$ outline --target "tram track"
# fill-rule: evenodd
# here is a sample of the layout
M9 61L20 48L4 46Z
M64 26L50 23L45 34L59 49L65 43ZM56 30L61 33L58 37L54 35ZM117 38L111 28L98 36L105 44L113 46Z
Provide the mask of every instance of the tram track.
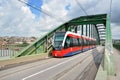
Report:
M35 63L31 63L24 65L22 65L17 67L13 67L13 68L1 71L0 72L0 80L40 80L38 79L43 80L72 80L79 79L77 80L81 79L86 80L89 78L85 78L86 75L90 75L91 72L91 76L89 76L91 80L93 79L93 75L94 77L97 70L95 65L94 58L95 56L99 57L101 56L98 56L99 53L97 54L94 50L94 49L91 50L69 57L61 58L52 58L40 61L34 62ZM93 53L94 52L95 52L94 56L92 55ZM98 52L102 52L102 51L99 50ZM99 48L100 47L96 48L99 49ZM94 68L89 68L92 67ZM95 72L92 72L93 71ZM86 79L83 79L84 78Z
M59 80L59 78L66 74L68 72L76 66L81 63L86 59L90 57L90 55L89 55L85 57L80 61L74 65L67 69L56 75L54 78L50 79L51 80Z

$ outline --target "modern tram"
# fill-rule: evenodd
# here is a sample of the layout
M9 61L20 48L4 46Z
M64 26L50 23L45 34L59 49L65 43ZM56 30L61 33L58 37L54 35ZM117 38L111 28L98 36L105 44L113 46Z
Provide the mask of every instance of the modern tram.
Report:
M54 35L54 37L52 47L53 45L52 52L52 56L55 57L65 57L74 55L80 53L84 51L87 51L88 50L96 47L96 39L87 37L85 36L80 36L79 34L67 31L68 32L56 32Z

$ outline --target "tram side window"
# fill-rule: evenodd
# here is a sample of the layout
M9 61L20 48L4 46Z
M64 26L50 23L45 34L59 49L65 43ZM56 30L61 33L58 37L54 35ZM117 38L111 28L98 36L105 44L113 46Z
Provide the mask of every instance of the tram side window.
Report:
M92 41L92 45L94 45L94 41Z
M79 38L79 46L83 45L82 44L82 40L83 39Z
M79 42L77 38L75 38L76 42L76 46L79 46Z
M73 38L73 46L78 46L78 39L77 38Z
M93 44L94 46L94 42L93 40Z
M70 47L73 47L73 38L70 37Z
M89 40L87 40L87 46L89 46Z
M92 42L92 46L94 44L93 40Z
M79 46L79 38L76 38L76 46Z
M78 46L80 46L80 41L78 37L77 41L78 39Z
M89 45L91 45L91 39L89 42Z
M96 40L95 42L95 46L97 44Z
M88 39L88 45L89 47L89 42L90 42Z
M63 47L68 48L70 47L71 40L70 42L70 38L71 37L67 36L65 42L65 46Z
M88 46L88 40L86 40L86 46Z
M86 46L86 40L84 38L84 46Z
M75 45L75 39L73 37L73 48Z
M91 45L93 45L93 41L91 39Z
M95 46L95 42L94 40L94 44Z
M86 47L88 44L88 40L86 40Z

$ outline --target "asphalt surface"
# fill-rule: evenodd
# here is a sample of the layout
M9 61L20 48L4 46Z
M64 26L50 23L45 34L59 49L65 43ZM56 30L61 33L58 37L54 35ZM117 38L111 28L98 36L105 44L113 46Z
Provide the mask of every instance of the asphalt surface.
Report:
M4 70L0 71L0 80L94 80L96 73L102 58L103 57L104 47L100 47L100 46L98 47L90 50L76 55L70 57L60 58L52 58L40 61L19 66Z

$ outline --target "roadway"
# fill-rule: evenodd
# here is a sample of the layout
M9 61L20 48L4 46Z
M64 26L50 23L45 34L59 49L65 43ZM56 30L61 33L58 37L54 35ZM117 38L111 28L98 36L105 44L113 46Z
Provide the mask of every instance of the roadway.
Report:
M100 46L96 48L82 53L80 54L75 55L70 57L60 58L51 58L35 62L19 66L0 71L0 80L94 80L95 76L96 76L97 70L101 61L102 57L103 57L104 47L103 47Z

